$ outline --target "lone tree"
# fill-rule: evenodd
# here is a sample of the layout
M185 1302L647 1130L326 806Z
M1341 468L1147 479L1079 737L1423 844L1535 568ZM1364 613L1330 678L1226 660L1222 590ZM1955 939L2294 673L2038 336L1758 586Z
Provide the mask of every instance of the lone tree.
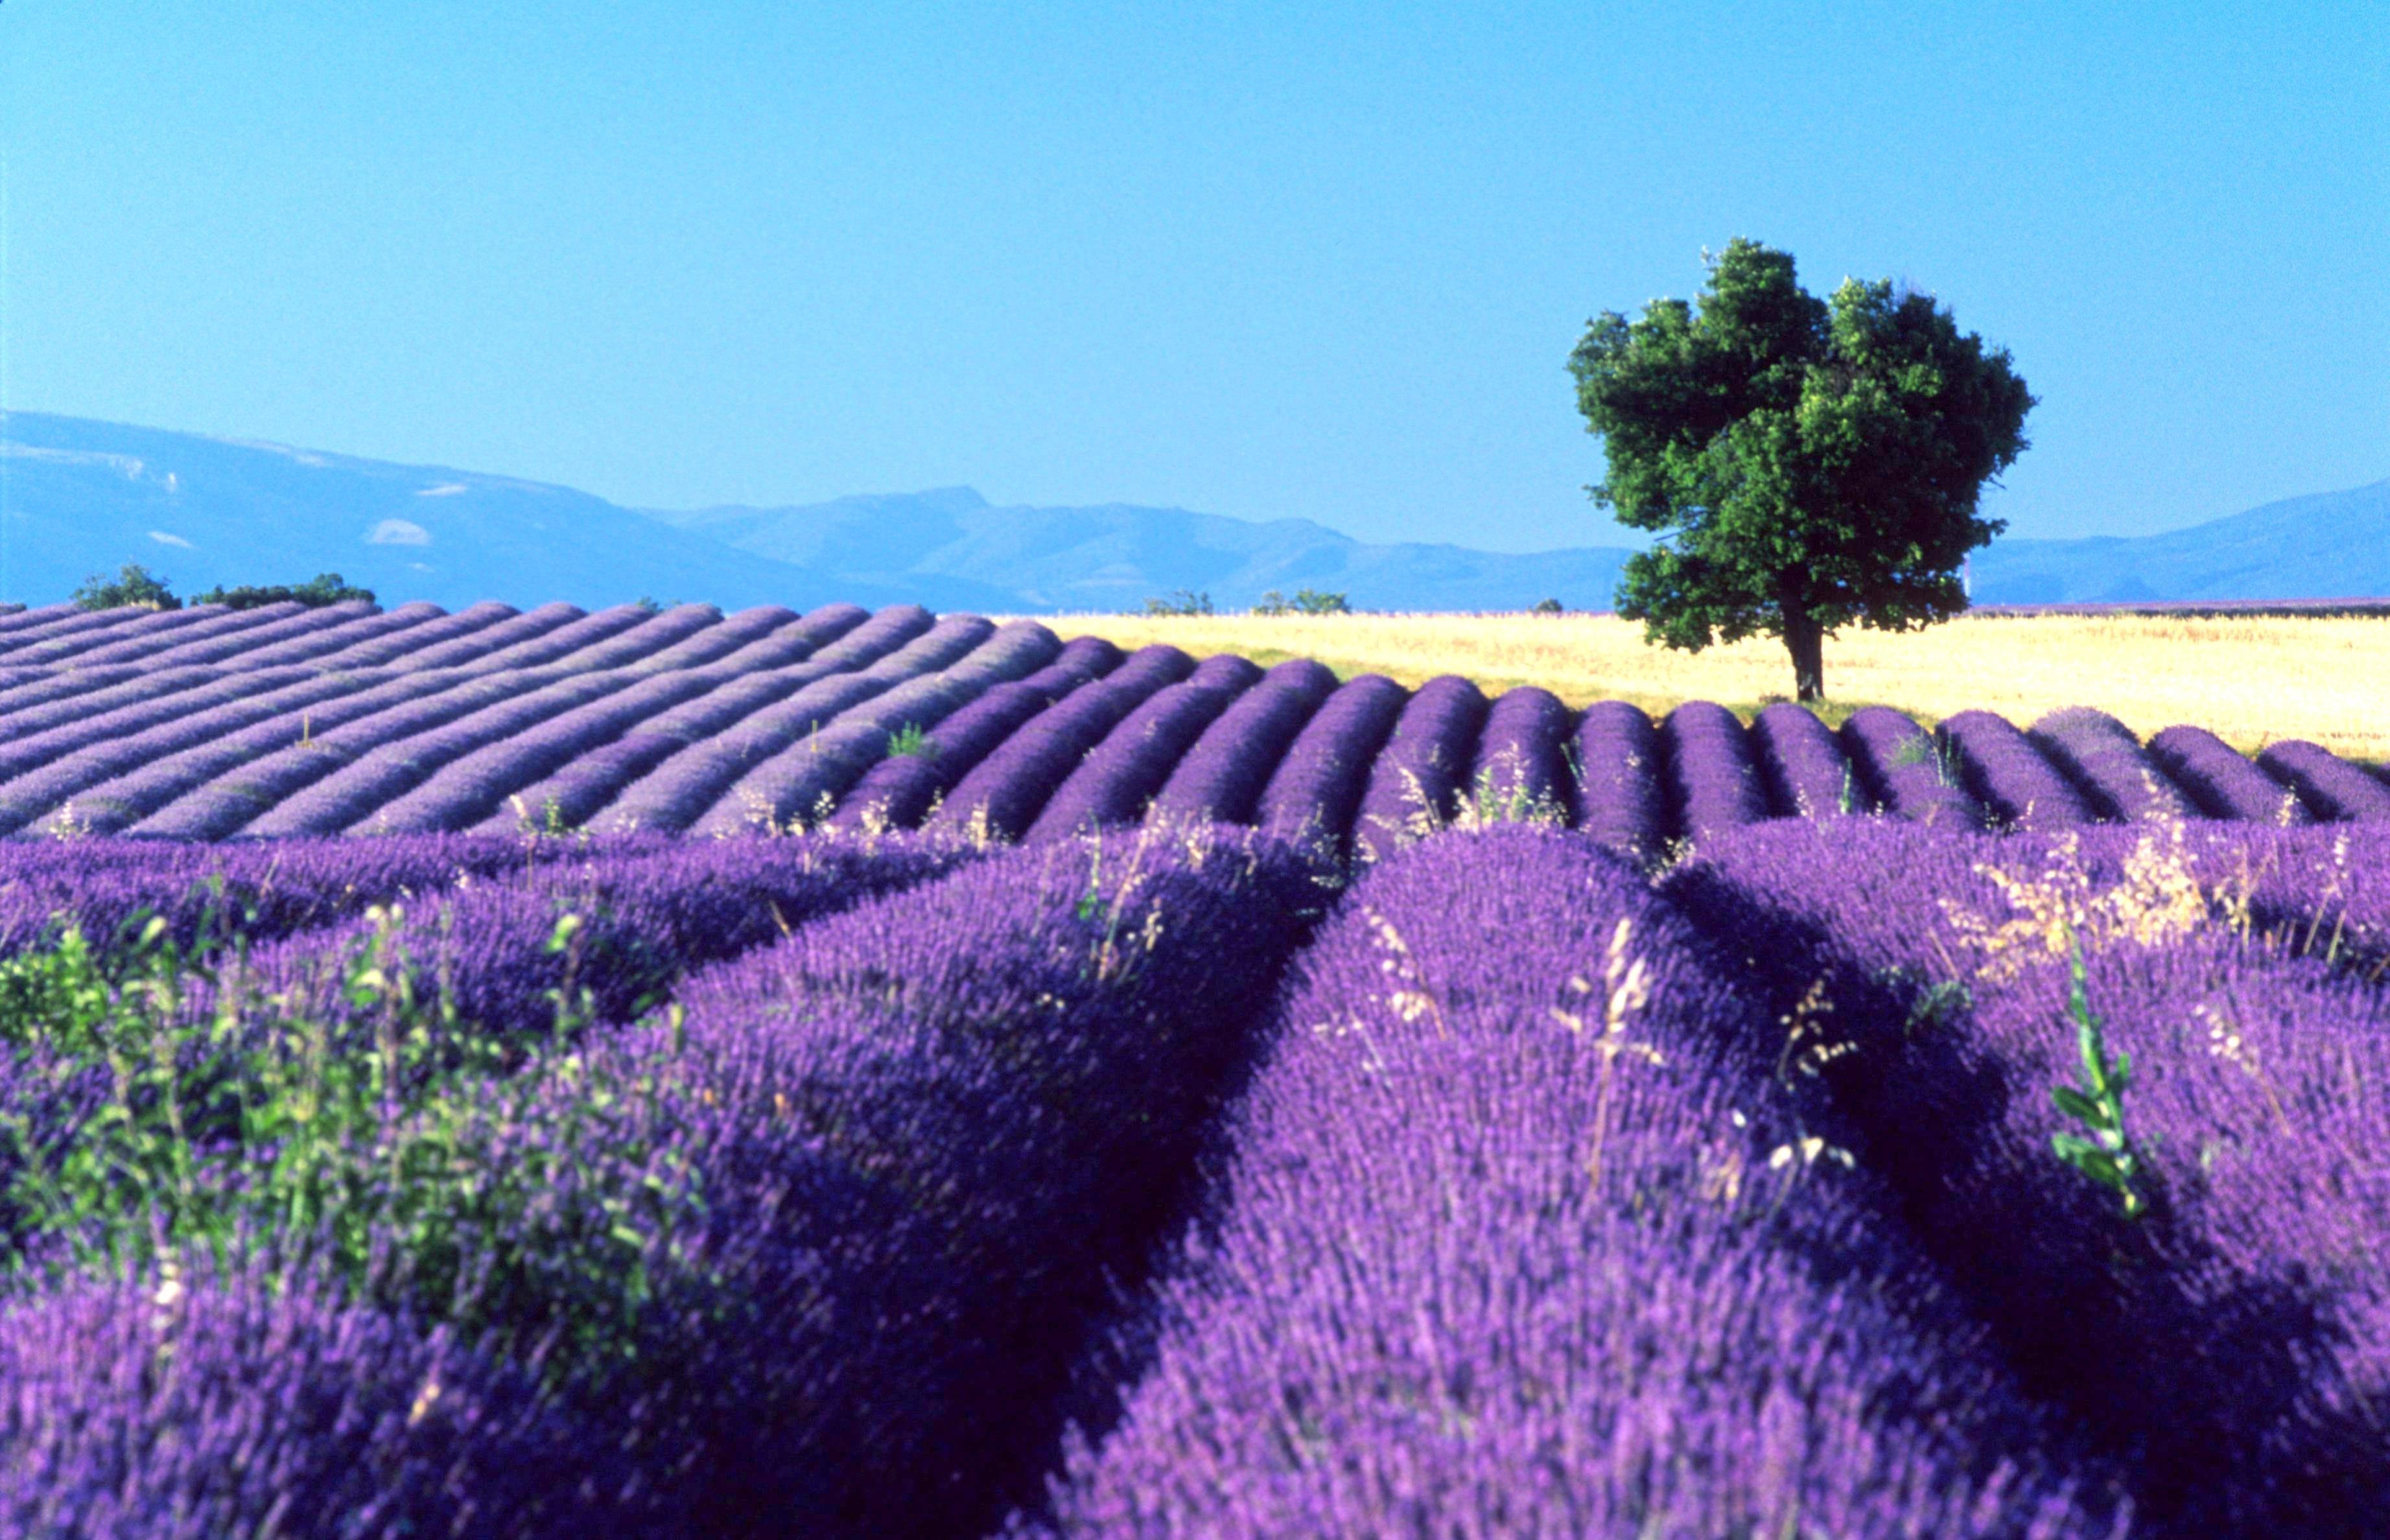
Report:
M1987 348L1930 297L1884 281L1846 280L1823 302L1798 286L1791 255L1740 237L1707 261L1710 277L1697 305L1662 299L1633 322L1612 311L1592 321L1570 360L1589 431L1603 437L1610 474L1589 492L1625 525L1663 533L1659 545L1628 559L1616 600L1620 614L1645 622L1647 639L1689 651L1760 634L1781 635L1792 656L1799 699L1822 699L1822 639L1851 622L1884 630L1919 629L1966 609L1960 563L2006 526L1975 515L1980 488L2027 447L2022 423L2035 402L2004 349Z

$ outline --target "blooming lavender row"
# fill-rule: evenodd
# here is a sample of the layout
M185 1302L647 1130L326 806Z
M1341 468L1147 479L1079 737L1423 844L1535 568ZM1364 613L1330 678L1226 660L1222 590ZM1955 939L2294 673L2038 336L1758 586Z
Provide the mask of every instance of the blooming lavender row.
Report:
M0 1309L0 1528L10 1534L101 1540L213 1540L224 1535L598 1534L638 1495L585 1486L600 1439L560 1415L524 1372L373 1307L344 1303L323 1286L209 1269L172 1279L86 1280Z
M962 777L1034 717L1075 690L1115 671L1124 659L1117 647L1099 637L1080 637L1064 644L1053 661L1021 681L996 686L926 733L918 751L889 756L869 769L840 802L831 820L833 828L914 828Z
M1670 712L1659 733L1666 793L1677 811L1677 828L1695 842L1769 816L1766 794L1744 727L1729 711L1709 702L1689 702Z
M937 629L928 612L911 605L883 610L790 672L803 680L801 688L700 738L677 744L591 818L592 827L619 831L687 829L748 771L818 730L824 723L904 680L951 661L969 633Z
M1155 692L1189 676L1195 670L1195 661L1175 648L1158 645L1142 648L1101 679L1074 691L1032 719L961 778L930 821L936 825L982 828L999 838L1017 838L1033 824L1058 786L1115 725Z
M1305 724L1264 788L1256 812L1256 825L1266 834L1337 855L1344 853L1358 814L1370 766L1395 726L1407 698L1402 687L1380 674L1362 674L1338 687Z
M2028 735L2087 794L2093 808L2106 819L2126 822L2180 819L2193 815L2193 807L2144 751L2130 731L2112 716L2089 708L2069 708L2043 716Z
M195 606L180 612L197 619L164 635L170 641L154 635L78 648L71 657L76 667L139 660L155 664L215 661L208 656L186 656L192 653L237 654L250 639L277 640L290 634L290 622L307 622L323 613L290 600L240 610L225 610L214 606ZM352 600L341 606L341 620L370 613L372 605Z
M943 880L797 930L791 939L688 981L681 1031L639 1028L591 1040L588 1053L638 1064L664 1087L660 1119L705 1194L705 1239L685 1261L658 1264L650 1349L673 1373L623 1406L595 1396L590 1421L630 1431L592 1477L636 1471L653 1487L685 1495L694 1534L972 1535L1036 1481L1051 1453L1072 1367L1119 1286L1135 1286L1158 1238L1180 1219L1210 1111L1244 1056L1281 962L1305 931L1317 874L1279 849L1218 834L1163 840L1122 833L1096 847L1060 841L996 856Z
M1664 756L1659 734L1643 712L1623 701L1593 703L1583 712L1573 743L1576 779L1574 802L1574 826L1604 847L1639 863L1657 856L1667 835L1668 812L1661 790L1660 769Z
M1963 789L1975 797L1999 827L2034 830L2066 828L2094 821L2095 814L2073 781L2055 765L2040 743L1996 713L1979 710L1960 712L1941 724L1936 749L1957 758Z
M427 670L468 667L482 663L492 653L555 631L582 618L585 612L572 605L555 602L520 612L507 605L486 600L449 615L438 617L401 634L362 639L313 661L328 671L388 666Z
M1889 708L1870 706L1853 712L1839 732L1859 778L1879 803L1904 818L1953 829L1980 829L1985 822L1983 807L1967 792L1954 752L1942 740L1926 732L1906 715Z
M1264 789L1303 727L1336 687L1334 674L1314 661L1298 659L1276 665L1222 712L1177 763L1153 801L1153 815L1167 823L1214 821L1251 823Z
M2294 789L2318 817L2333 820L2366 822L2390 821L2390 785L2361 768L2338 758L2319 746L2300 739L2270 744L2258 754L2257 764L2270 774Z
M690 827L693 833L720 835L826 819L828 813L867 771L887 755L893 734L934 724L994 685L1018 680L1052 661L1061 646L1049 629L1035 622L1013 622L1001 628L977 617L948 617L906 650L864 675L888 677L890 688L829 720L821 729L745 773ZM918 673L899 676L897 658Z
M0 844L0 953L15 953L50 939L60 923L72 923L95 944L106 944L134 913L145 907L165 918L178 945L191 944L203 915L214 910L219 926L237 918L247 936L262 943L359 913L370 903L452 890L460 881L484 880L543 865L569 853L566 842L442 835L365 843L335 840L222 844L97 839ZM209 887L214 878L222 879L221 895Z
M2037 1410L1908 1238L1887 1194L1835 1161L1776 1078L1777 1033L1634 871L1577 836L1512 827L1418 844L1364 877L1305 953L1276 1017L1276 1048L1232 1114L1219 1213L1161 1294L1149 1367L1107 1438L1077 1445L1045 1514L1016 1519L1015 1530L1074 1536L2083 1535L2108 1533L2099 1469L2062 1425Z
M1205 658L1186 679L1161 689L1127 714L1055 789L1024 838L1047 839L1141 820L1151 800L1202 732L1262 676L1260 668L1233 654Z
M1749 735L1773 815L1820 818L1870 812L1872 807L1838 738L1811 711L1780 700L1762 708L1752 723Z
M317 627L293 627L287 639L246 641L237 651L211 647L203 656L194 648L186 661L222 664L232 661L246 668L324 659L385 640L418 633L444 618L446 611L428 601L411 601L382 612L368 605L362 615ZM160 657L182 661L181 649L172 649ZM315 612L328 615L349 608L341 604Z
M0 774L15 774L113 731L139 730L173 716L175 709L168 697L217 683L238 672L217 668L187 667L156 671L134 671L126 677L84 696L66 695L0 716L0 734L6 734L5 747L0 747Z
M1565 823L1573 789L1567 756L1569 736L1575 725L1574 714L1550 692L1530 687L1511 689L1492 701L1476 751L1467 791L1482 815L1499 819Z
M1404 706L1390 737L1370 765L1354 827L1355 852L1363 860L1382 859L1403 844L1442 827L1454 815L1489 708L1484 697L1473 683L1458 675L1442 675L1423 683Z
M1757 829L1710 850L1668 885L1720 940L1771 976L1780 999L1835 1048L1825 1075L1934 1252L1977 1303L2037 1392L2075 1410L2127 1470L2148 1532L2158 1534L2355 1534L2390 1507L2390 1456L2378 1418L2390 1403L2390 1288L2372 1261L2390 1241L2390 1109L2362 1089L2390 1076L2390 997L2315 958L2253 946L2224 922L2185 837L2100 829L2101 860L2074 837L1985 842L1887 824L1821 839L1802 828ZM2052 1137L2075 1130L2050 1095L2083 1073L2063 952L2071 940L2087 951L2087 1001L2133 1072L2123 1104L2138 1221L2114 1191L2053 1158Z
M2314 817L2292 789L2276 780L2211 732L2195 726L2178 725L2153 735L2145 747L2151 760L2180 789L2200 813L2209 817L2294 827L2311 823Z
M949 872L977 854L968 844L913 834L875 838L812 838L784 841L686 841L612 836L566 843L535 866L496 873L502 879L453 886L405 904L394 943L418 976L418 992L449 991L459 1020L479 1034L503 1039L536 1037L556 1023L559 990L586 991L587 1003L564 1002L595 1021L623 1021L661 1000L687 971L736 956L822 917ZM251 960L258 984L330 1016L340 1014L341 967L375 933L368 922L355 919L317 926L255 950ZM566 952L549 949L561 916L579 917L578 939Z
M209 606L165 611L138 609L94 612L79 621L68 621L41 628L39 635L30 635L8 650L11 662L54 664L68 661L89 650L124 639L169 645L175 634L206 623L230 612L218 607Z

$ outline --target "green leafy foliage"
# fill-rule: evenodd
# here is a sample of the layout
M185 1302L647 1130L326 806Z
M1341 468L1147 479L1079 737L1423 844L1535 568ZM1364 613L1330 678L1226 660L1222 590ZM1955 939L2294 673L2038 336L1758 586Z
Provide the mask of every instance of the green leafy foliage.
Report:
M324 572L299 585L217 587L193 597L193 604L214 604L236 610L248 610L276 603L293 602L318 608L353 600L372 604L377 597L372 590L347 584L338 572Z
M1276 616L1290 614L1345 614L1351 612L1347 593L1317 590L1306 587L1299 590L1291 600L1276 589L1266 591L1254 606L1253 612L1258 615Z
M287 1275L327 1273L351 1292L536 1354L558 1381L632 1367L660 1259L683 1260L703 1205L693 1170L656 1135L661 1080L581 1051L590 996L576 982L585 929L578 915L560 916L546 948L566 960L549 1042L510 1053L458 1020L447 990L426 995L400 943L402 912L381 907L343 969L338 1020L257 995L247 981L244 945L210 922L184 947L156 916L137 915L115 946L96 950L71 927L50 947L0 962L0 1035L67 1106L69 1086L102 1074L107 1091L95 1111L59 1128L18 1110L0 1123L15 1165L1 1196L27 1244L7 1264L19 1274L167 1272L186 1254L264 1261ZM203 1014L186 1008L198 983L213 1007Z
M2034 402L2006 353L1965 333L1932 298L1882 281L1846 280L1823 302L1799 288L1791 255L1740 237L1709 261L1709 282L1698 304L1657 300L1635 322L1610 311L1592 321L1570 360L1587 429L1603 437L1609 473L1591 492L1625 525L1662 533L1660 543L1628 559L1617 598L1619 614L1644 622L1650 641L1690 651L1765 633L1786 640L1801 699L1822 697L1822 637L1847 623L1893 630L1917 629L1966 609L1959 565L2005 526L1976 515L1980 488L2027 447L2022 423Z
M908 722L889 736L887 752L890 757L913 757L934 758L939 747L919 724Z
M1154 616L1208 616L1214 612L1212 601L1207 592L1200 593L1181 588L1164 596L1150 597L1145 601L1143 613Z
M2084 961L2079 943L2070 939L2069 1013L2076 1028L2078 1046L2085 1079L2082 1087L2062 1085L2052 1089L2053 1101L2061 1111L2083 1125L2087 1133L2062 1132L2052 1136L2052 1148L2059 1158L2119 1196L2126 1218L2137 1218L2146 1211L2146 1201L2134 1185L2139 1174L2139 1161L2123 1125L2123 1097L2131 1082L2130 1055L2120 1052L2112 1059L2108 1057L2101 1022L2088 1003Z
M150 573L139 563L124 563L116 580L110 582L99 574L91 574L72 594L70 601L84 610L96 610L126 607L138 607L160 610L180 610L182 601L172 593L163 578Z

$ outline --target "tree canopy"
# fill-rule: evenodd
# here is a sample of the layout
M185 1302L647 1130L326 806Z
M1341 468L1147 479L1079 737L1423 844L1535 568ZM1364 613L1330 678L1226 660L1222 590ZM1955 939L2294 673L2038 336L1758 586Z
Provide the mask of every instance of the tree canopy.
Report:
M1610 474L1589 491L1625 525L1661 533L1657 545L1628 559L1615 602L1622 616L1644 621L1648 639L1689 651L1760 634L1782 636L1791 654L1800 699L1822 699L1822 638L1848 623L1906 631L1946 619L1967 608L1959 566L2005 527L1976 513L1981 487L2027 447L2022 423L2035 402L2004 349L1988 348L1930 296L1889 282L1847 279L1823 302L1799 287L1790 254L1740 237L1708 261L1709 278L1697 304L1660 299L1634 322L1613 311L1593 319L1569 362L1588 430L1603 438Z

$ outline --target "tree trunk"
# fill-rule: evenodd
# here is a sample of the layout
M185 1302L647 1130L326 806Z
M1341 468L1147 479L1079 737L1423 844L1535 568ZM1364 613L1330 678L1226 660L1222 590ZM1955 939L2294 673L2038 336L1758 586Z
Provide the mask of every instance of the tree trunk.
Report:
M1824 699L1822 677L1822 628L1803 605L1789 600L1782 607L1783 635L1793 663L1797 699L1803 702L1820 701Z

